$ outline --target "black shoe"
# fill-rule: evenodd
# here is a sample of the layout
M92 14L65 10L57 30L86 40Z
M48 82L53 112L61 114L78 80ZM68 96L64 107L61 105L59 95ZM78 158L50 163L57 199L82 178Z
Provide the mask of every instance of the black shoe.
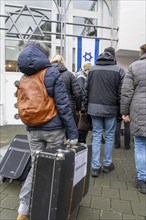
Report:
M92 167L91 176L94 177L98 177L98 176L101 172L101 167L98 169L93 169Z
M125 147L124 150L130 150L131 149L130 145L129 147Z
M115 168L114 164L112 163L111 162L110 166L104 166L103 171L104 173L108 173L114 170Z
M121 146L120 145L116 146L116 144L114 148L117 149L119 149Z
M135 184L139 191L140 192L144 194L146 194L146 181L136 179L135 182Z

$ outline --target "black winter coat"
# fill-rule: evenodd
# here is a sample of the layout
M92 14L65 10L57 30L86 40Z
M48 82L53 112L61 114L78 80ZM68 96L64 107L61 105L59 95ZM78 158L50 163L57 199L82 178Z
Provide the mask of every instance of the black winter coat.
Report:
M78 138L78 134L75 122L69 105L69 101L65 86L62 78L60 73L56 68L52 67L51 63L49 61L47 56L41 48L35 45L27 45L22 51L19 56L18 60L18 64L20 71L28 76L34 74L43 69L47 67L51 70L47 71L46 72L44 80L44 83L49 96L53 98L54 98L56 107L58 111L58 114L52 119L48 122L42 125L36 126L28 126L27 128L29 131L34 130L55 130L65 128L67 131L67 135L69 139L74 139Z
M81 110L82 98L82 93L77 80L75 76L70 72L67 69L63 64L57 63L52 63L53 66L58 69L61 74L62 77L64 81L67 91L69 99L69 103L75 119L76 119L76 110Z
M100 55L96 63L90 70L87 77L87 83L86 88L87 92L88 114L92 116L105 117L115 117L117 116L120 105L120 95L122 82L125 74L124 70L117 65L114 63L116 63L114 58L109 54L103 53L104 54Z

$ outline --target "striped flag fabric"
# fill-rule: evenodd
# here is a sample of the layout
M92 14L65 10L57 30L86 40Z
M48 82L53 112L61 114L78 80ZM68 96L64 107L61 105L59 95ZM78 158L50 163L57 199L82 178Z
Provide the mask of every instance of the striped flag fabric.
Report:
M77 70L78 70L85 64L83 63L89 62L93 65L94 65L99 54L99 39L92 39L88 38L78 37L77 40Z

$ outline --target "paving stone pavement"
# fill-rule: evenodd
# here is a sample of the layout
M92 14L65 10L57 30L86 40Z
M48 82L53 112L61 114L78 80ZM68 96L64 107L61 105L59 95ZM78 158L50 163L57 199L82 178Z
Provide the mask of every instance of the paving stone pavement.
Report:
M70 220L146 220L146 195L138 192L134 185L134 179L136 175L134 160L133 141L131 140L131 150L117 149L113 149L113 161L115 165L116 169L108 174L101 173L101 175L97 178L90 178L90 185L88 194L85 196L79 206L72 214ZM7 182L0 182L0 220L16 220L17 212L19 201L18 197L20 188L21 188L21 183L15 181L11 183ZM0 154L2 158L6 151L7 147L12 140L16 134L26 134L25 126L0 126L1 143ZM88 143L91 143L91 131L88 136ZM101 162L103 157L103 145L101 151ZM123 147L123 135L121 139Z

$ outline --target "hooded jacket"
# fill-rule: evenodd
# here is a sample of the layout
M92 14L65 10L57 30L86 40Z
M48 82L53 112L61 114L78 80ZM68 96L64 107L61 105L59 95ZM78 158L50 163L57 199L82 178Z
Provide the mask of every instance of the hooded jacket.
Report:
M36 126L27 126L27 130L29 131L34 130L47 130L49 131L54 130L61 129L65 128L67 130L67 134L69 139L74 139L78 138L78 135L76 125L69 105L69 101L66 89L62 78L61 75L57 69L53 67L48 59L47 55L44 50L36 45L28 45L23 49L18 58L18 62L19 70L23 73L28 76L32 75L45 68L48 67L50 70L45 73L44 83L49 96L53 98L54 98L56 107L58 114L52 119L48 122L42 125Z
M132 135L137 136L141 136L146 137L146 52L145 54L141 56L139 60L132 63L129 67L128 73L125 76L122 87L121 94L121 114L124 115L130 115L130 128Z
M116 63L115 56L112 54L106 51L105 51L101 54L100 54L96 62L96 65L92 66L90 70L87 77L87 83L86 88L87 92L88 112L88 114L92 116L105 117L116 117L118 113L119 109L120 94L122 81L125 74L123 69L119 67Z
M69 103L74 116L75 119L76 117L76 110L81 110L82 98L82 93L78 84L77 80L73 74L67 70L67 69L63 64L59 63L55 62L57 63L52 63L52 67L53 66L58 69L59 73L60 72L65 84L69 99Z

